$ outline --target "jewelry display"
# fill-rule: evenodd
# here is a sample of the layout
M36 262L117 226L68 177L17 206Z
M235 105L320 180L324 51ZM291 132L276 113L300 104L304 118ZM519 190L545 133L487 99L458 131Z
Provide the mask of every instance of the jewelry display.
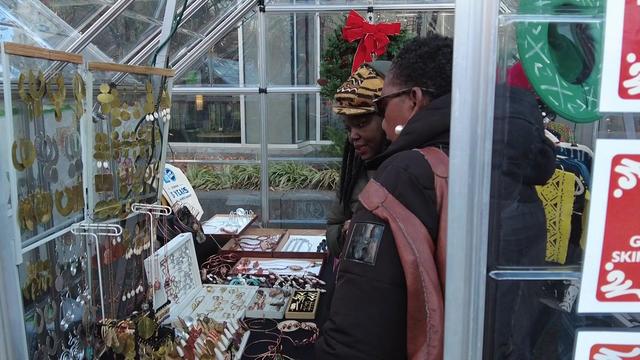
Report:
M287 275L309 275L318 276L322 267L323 259L296 259L274 258L265 259L261 258L242 258L234 267L231 272L233 274L270 275L268 274Z
M243 252L273 252L278 246L286 231L279 229L248 229L238 236L230 239L221 249L221 253L242 251Z
M320 292L315 290L296 290L291 297L287 305L287 309L285 315L286 319L314 319L315 317L320 296Z
M46 84L43 71L39 71L37 75L31 70L28 71L28 92L24 85L27 77L24 73L20 73L18 80L18 91L19 97L27 106L31 113L30 120L42 118L43 110L42 98L44 97L46 90Z
M55 191L55 205L58 212L60 214L63 216L67 216L74 212L80 211L84 205L83 192L82 185L78 184L71 187L66 187L61 191ZM66 195L66 205L63 205L63 200Z
M225 279L230 272L233 266L237 263L240 257L232 252L227 254L219 255L214 255L208 258L201 266L201 281L211 283L222 284L226 283Z
M38 190L30 196L33 202L35 219L36 218L40 224L46 224L50 222L52 218L53 202L52 196L49 192L45 192L41 190Z
M69 178L73 179L82 175L82 171L83 167L81 156L81 146L80 137L78 133L72 129L64 133L63 140L63 153L65 157L69 162L68 173Z
M234 211L231 211L228 215L224 214L216 214L210 219L203 223L203 230L205 234L225 236L223 235L236 235L241 233L254 221L256 217L253 211L239 208Z
M23 297L27 300L35 301L40 295L46 292L51 288L53 281L52 271L50 262L46 259L41 261L34 261L27 264L26 279L23 284L25 284L22 289Z
M38 161L43 165L43 174L47 182L54 183L58 182L58 172L55 166L56 166L59 158L59 151L56 139L43 133L39 133L35 138L34 144Z
M196 321L191 318L180 319L175 331L175 348L179 356L186 359L218 359L222 360L229 359L239 360L244 349L249 336L249 332L235 320L228 321L221 323L207 317L205 317Z
M75 105L74 114L75 112L75 120L79 122L84 112L84 102L86 94L86 90L84 81L80 75L80 74L76 73L73 78L72 83Z
M13 142L12 149L12 162L15 169L19 171L23 171L32 166L37 156L36 153L36 149L32 142L28 139L17 139Z
M256 291L256 294L246 311L246 317L253 318L266 318L281 319L284 317L285 307L292 292L286 289L274 288L261 288Z
M66 90L65 81L62 73L56 73L50 80L47 88L47 92L49 95L50 100L54 107L55 117L56 122L62 122L62 109L65 101L66 95ZM54 87L57 87L56 91L53 91Z
M33 206L33 202L31 196L27 196L20 200L18 207L18 219L21 230L35 231L38 221L36 217Z

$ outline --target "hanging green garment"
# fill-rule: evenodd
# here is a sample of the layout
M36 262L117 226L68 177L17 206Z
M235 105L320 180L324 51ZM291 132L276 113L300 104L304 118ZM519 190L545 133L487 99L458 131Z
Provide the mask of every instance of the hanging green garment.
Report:
M573 173L556 169L551 179L543 186L535 186L539 197L543 203L546 217L547 229L547 237L545 261L564 264L567 257L569 241L571 230L571 223L574 200L576 177Z

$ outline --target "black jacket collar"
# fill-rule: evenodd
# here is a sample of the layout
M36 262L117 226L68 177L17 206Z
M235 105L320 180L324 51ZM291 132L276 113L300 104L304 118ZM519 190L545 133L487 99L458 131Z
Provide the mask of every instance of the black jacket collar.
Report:
M397 139L382 153L367 162L367 168L371 169L375 169L388 158L397 153L402 151L431 146L441 146L448 149L449 141L451 105L451 95L449 94L434 100L427 106L420 110L410 119Z

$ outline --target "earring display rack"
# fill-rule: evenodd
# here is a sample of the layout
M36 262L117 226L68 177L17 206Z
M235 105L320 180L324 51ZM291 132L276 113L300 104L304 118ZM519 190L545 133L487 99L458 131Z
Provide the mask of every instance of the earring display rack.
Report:
M95 358L102 343L93 338L97 319L122 319L144 309L149 295L143 261L153 250L155 241L153 220L134 213L131 207L137 201L148 207L158 201L160 188L159 171L163 166L166 142L163 130L169 128L171 99L167 87L161 88L163 80L174 75L173 70L107 64L85 63L81 55L10 43L0 43L0 56L2 60L2 117L5 133L0 144L11 157L7 167L12 227L0 241L15 254L22 296L21 309L24 315L27 352L30 358ZM128 75L118 85L109 79L123 73ZM51 68L61 69L54 72L44 71ZM142 329L151 330L147 323Z
M10 154L13 166L9 168L9 176L12 208L15 221L15 232L22 240L14 243L17 263L22 261L22 249L42 240L52 240L56 234L82 218L84 206L83 167L83 148L81 140L84 133L86 90L81 55L47 50L34 47L11 43L2 43L4 110L4 128L6 132L1 141L6 154ZM45 76L43 69L56 62L61 62L66 65L63 71Z
M163 130L170 119L171 100L168 88L159 89L153 86L162 78L174 76L172 70L89 62L88 67L93 86L88 97L91 119L87 140L92 156L90 160L89 189L90 189L88 202L93 212L91 216L101 221L130 216L132 203L157 203L161 184L159 173L163 167L162 158L166 145L164 141ZM93 81L93 79L112 78L121 74L126 74L125 81L119 84L103 80Z

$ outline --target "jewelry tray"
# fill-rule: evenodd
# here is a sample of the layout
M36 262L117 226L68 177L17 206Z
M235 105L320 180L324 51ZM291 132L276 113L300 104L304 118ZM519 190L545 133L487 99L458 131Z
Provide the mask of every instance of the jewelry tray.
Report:
M244 216L237 216L233 217L229 214L216 214L202 224L203 232L207 235L211 235L215 237L222 237L220 238L236 236L243 233L246 228L254 222L257 217L256 215ZM234 230L232 231L225 231L225 228L229 228L226 230Z
M326 250L318 252L317 247L323 239L326 243L326 230L302 229L289 229L281 241L279 245L273 254L274 257L295 258L316 258L323 259L327 257L328 253Z
M273 253L278 248L286 234L286 231L282 229L263 229L251 228L241 233L241 235L232 237L220 250L220 254L231 253L235 253L241 256L264 257L273 257Z
M324 260L315 258L267 258L243 257L238 262L231 270L231 274L256 275L267 275L271 274L284 275L292 275L301 276L310 275L318 277L322 268Z
M203 286L198 268L193 239L191 233L184 233L177 236L145 260L145 270L150 283L154 284L159 281L160 287L154 292L154 305L156 309L170 299L171 307L167 323L173 323L179 317L194 316L198 307L203 308L209 304L213 305L213 296L221 296L225 293L234 296L237 291L241 291L244 295L235 303L234 308L241 304L239 309L230 309L231 301L229 301L216 313L205 311L208 316L218 321L223 321L230 318L239 318L244 316L244 311L255 294L256 286L239 286L209 285ZM197 299L201 299L197 307L192 307ZM226 313L230 316L225 318Z
M305 319L310 320L315 319L321 293L316 290L296 290L290 298L286 308L285 319Z
M278 288L261 288L256 291L256 294L247 309L245 316L249 318L259 318L282 319L284 318L285 312L292 291ZM263 295L265 298L265 304L263 309L259 309L259 303ZM278 293L274 296L271 296L274 292ZM273 305L274 304L281 304L281 306Z

